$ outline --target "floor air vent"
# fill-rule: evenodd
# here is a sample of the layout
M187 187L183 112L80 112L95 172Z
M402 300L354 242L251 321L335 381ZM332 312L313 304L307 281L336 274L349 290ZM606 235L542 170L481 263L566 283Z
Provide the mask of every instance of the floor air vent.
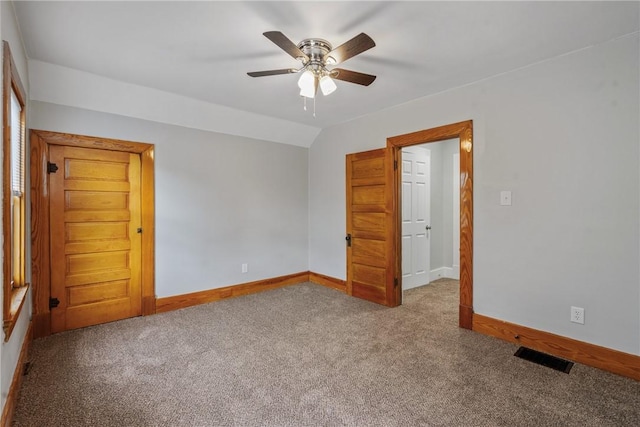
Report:
M539 364L551 368L568 374L575 363L531 349L525 347L521 347L516 352L514 356Z

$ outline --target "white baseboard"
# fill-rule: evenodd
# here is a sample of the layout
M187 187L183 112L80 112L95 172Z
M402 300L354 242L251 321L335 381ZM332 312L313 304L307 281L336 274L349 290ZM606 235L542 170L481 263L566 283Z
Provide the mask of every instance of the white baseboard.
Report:
M441 268L434 269L430 271L430 281L433 281L442 278L447 278L458 279L459 277L459 267L458 270L458 277L454 277L454 269L450 267L439 267Z
M452 278L456 280L460 280L460 265L458 265L454 264L452 270L453 270L451 279Z

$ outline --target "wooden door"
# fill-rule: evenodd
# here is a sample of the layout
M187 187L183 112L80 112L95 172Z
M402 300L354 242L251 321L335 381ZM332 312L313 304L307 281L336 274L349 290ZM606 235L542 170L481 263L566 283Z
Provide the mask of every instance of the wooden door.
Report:
M394 161L391 149L380 149L371 151L347 155L346 159L347 199L347 294L388 306L398 306L401 302L401 295L397 275L397 264L395 246L396 220L394 216Z
M402 260L401 264L402 276L402 289L405 290L428 284L430 280L430 232L431 228L430 215L430 150L419 147L404 147L401 152L401 175L402 179L401 190L401 230Z
M58 306L51 309L51 331L57 332L141 315L141 235L137 230L141 226L140 203L140 155L133 153L62 146L50 146L50 162L56 164L59 169L50 175L50 223L51 297L59 301Z

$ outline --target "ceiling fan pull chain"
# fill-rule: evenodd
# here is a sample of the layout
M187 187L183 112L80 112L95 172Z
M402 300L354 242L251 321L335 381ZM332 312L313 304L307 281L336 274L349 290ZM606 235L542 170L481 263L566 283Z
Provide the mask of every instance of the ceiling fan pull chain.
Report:
M316 97L314 97L313 100L313 116L315 119L316 115Z
M304 111L307 111L307 98L303 96L303 107Z

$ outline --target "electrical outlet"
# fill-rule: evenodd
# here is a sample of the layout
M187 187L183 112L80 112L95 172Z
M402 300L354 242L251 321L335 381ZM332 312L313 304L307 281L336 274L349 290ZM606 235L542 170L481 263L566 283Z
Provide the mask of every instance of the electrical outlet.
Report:
M241 267L242 274L243 273L247 273L248 271L248 265L247 263L243 263Z
M584 308L571 306L571 314L570 321L576 323L580 324L584 324Z
M512 205L512 201L511 196L512 196L511 191L501 191L500 194L500 205L505 206L510 206Z

